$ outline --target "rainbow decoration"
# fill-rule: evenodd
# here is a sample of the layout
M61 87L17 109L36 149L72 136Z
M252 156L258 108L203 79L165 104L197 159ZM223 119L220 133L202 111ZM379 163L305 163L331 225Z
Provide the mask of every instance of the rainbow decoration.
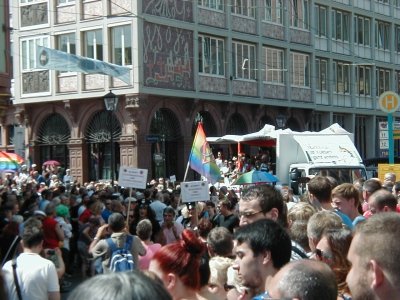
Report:
M214 183L218 181L220 177L220 170L217 165L214 157L206 138L202 123L199 122L195 137L193 143L189 159L189 163L191 168L203 176L207 178L210 183Z
M11 153L2 151L0 151L0 169L1 171L8 170L13 170L15 171L19 169L21 164L25 161L22 157L15 153Z

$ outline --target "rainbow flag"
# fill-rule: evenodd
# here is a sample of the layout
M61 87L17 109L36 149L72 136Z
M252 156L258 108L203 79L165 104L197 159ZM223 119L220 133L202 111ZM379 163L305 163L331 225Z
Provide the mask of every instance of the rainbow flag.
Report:
M207 178L210 183L214 183L218 181L220 177L220 170L217 165L209 145L206 139L202 123L199 122L195 137L193 143L189 159L189 163L191 168L203 176Z

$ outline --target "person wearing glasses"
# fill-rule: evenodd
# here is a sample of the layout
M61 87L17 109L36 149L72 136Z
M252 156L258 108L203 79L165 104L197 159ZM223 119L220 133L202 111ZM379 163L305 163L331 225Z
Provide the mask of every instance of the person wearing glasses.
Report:
M239 203L239 215L240 221L239 225L242 226L249 224L261 219L270 219L276 221L286 228L287 224L287 216L285 211L286 209L281 193L271 185L261 185L253 186L243 191Z
M349 288L346 282L346 278L351 266L350 262L346 259L352 239L352 232L346 228L338 228L336 229L328 229L324 231L321 239L318 243L314 252L314 259L324 262L332 269L335 274L336 282L338 286L338 299L346 300L351 299L351 296Z

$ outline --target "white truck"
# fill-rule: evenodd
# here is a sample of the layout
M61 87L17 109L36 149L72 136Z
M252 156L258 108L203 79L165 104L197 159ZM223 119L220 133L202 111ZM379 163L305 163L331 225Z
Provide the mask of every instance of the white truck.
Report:
M353 135L345 130L337 124L334 124L329 127L319 132L296 132L289 129L281 130L275 130L275 126L267 125L258 132L241 136L229 135L218 138L206 138L210 143L225 144L223 143L253 144L262 145L263 141L270 146L274 144L276 148L276 159L275 174L280 181L279 184L291 186L295 194L300 194L304 191L306 182L315 175L332 176L340 183L348 182L350 183L359 178L366 178L366 170L361 158L353 142Z

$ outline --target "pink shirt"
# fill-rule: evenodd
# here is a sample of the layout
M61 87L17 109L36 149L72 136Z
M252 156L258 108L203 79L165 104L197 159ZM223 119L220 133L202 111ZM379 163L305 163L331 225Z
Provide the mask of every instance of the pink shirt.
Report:
M146 255L142 256L139 256L139 269L142 270L147 270L149 267L150 262L156 252L162 247L161 244L155 243L156 244L146 245L143 241L142 244L145 247L146 251Z
M170 244L177 241L173 232L172 226L171 228L164 228L163 231L165 238L166 244ZM176 232L179 237L181 237L181 235L184 229L183 225L179 223L175 222L174 223L174 227L176 228ZM162 227L162 224L161 225Z

